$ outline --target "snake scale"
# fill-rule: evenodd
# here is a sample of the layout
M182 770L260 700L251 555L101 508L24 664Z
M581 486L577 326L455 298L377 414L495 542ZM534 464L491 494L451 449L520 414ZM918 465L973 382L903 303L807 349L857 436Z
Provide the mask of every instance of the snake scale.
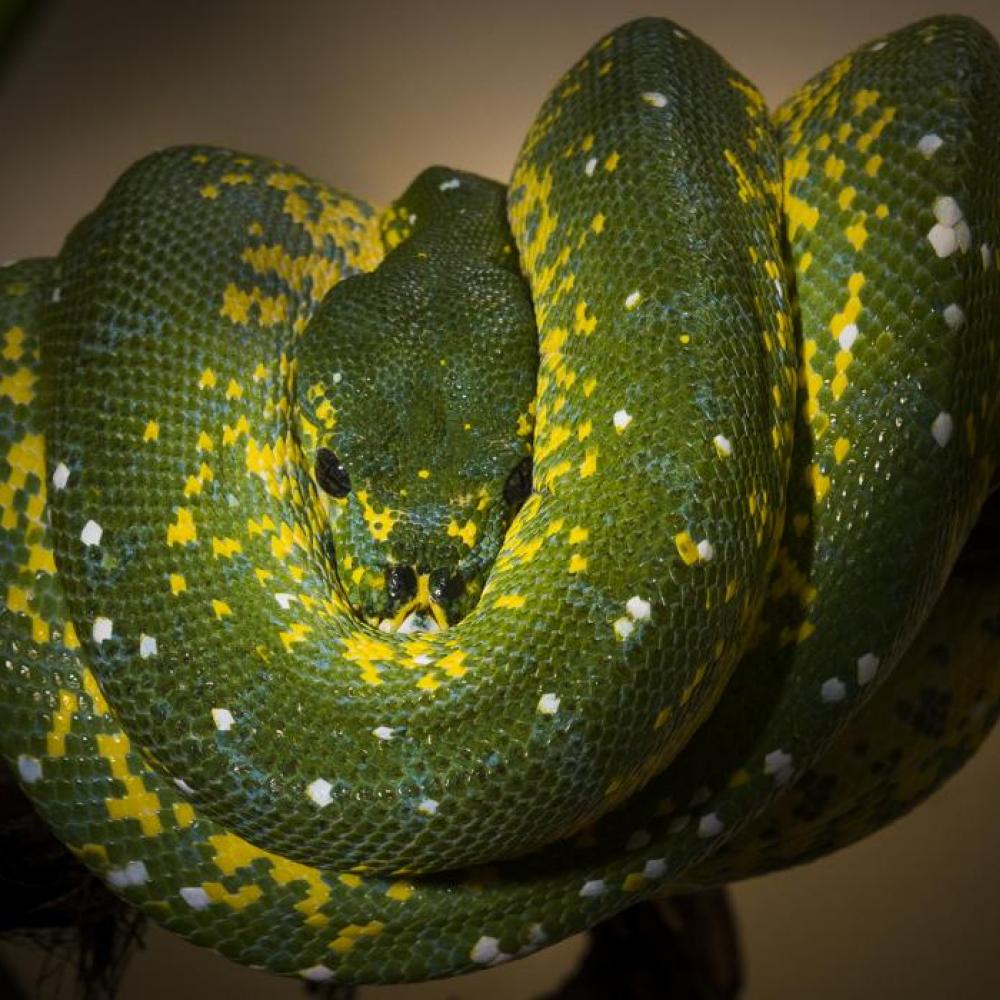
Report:
M996 476L1000 390L1000 52L976 22L951 16L921 22L862 47L809 81L772 116L756 88L705 44L670 21L642 19L609 33L559 80L527 135L508 188L443 166L429 169L383 211L273 161L200 146L162 150L130 168L54 259L19 262L0 270L0 572L3 586L0 748L50 827L116 891L167 927L242 962L318 982L392 982L450 975L520 956L587 927L647 895L713 885L813 858L864 836L922 800L977 749L1000 710L1000 570L975 549L951 572Z

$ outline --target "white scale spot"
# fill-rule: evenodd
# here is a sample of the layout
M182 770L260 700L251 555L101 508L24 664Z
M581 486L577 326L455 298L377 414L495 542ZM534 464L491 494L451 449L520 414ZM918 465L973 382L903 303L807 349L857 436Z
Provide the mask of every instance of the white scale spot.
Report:
M715 551L713 546L706 538L697 543L697 549L700 560L704 562L711 561L714 557Z
M55 468L52 475L52 483L55 490L63 490L67 485L70 475L70 471L66 463L60 462Z
M646 92L642 94L642 100L647 104L655 108L662 108L666 106L667 100L664 94L657 92Z
M987 243L982 243L980 249L981 256L984 271L990 269L992 262L992 254L991 249Z
M875 43L869 47L869 51L876 52L880 51L885 48L888 43L884 39Z
M946 195L937 197L933 203L933 211L937 222L928 233L927 237L938 256L944 258L954 253L959 248L963 253L969 250L971 243L971 233L960 206L954 197Z
M87 521L82 530L80 536L82 542L88 546L96 546L100 544L103 533L103 530L99 523L91 519Z
M386 726L379 726L372 730L372 733L379 739L385 741L391 740L395 735L395 731L393 728Z
M51 296L51 302L55 304L59 303L61 299L61 288L57 286L53 290Z
M332 379L333 384L339 384L342 380L343 377L341 372L338 371L333 374Z
M876 676L880 663L880 659L874 654L870 652L862 655L857 661L857 676L858 684L863 686L871 682Z
M144 861L131 861L126 864L124 868L112 869L107 872L105 877L109 883L117 888L123 888L142 885L149 881L149 874Z
M585 174L589 177L593 176L597 165L597 157L592 157L585 163L584 170Z
M580 898L595 898L601 896L606 890L606 883L601 879L585 881L579 893Z
M625 308L628 310L632 310L638 305L641 300L641 293L637 289L628 294L625 300Z
M214 724L219 731L229 731L233 724L234 718L230 710L226 708L212 708L211 713Z
M682 40L687 40L688 36L685 32L678 28L674 28L673 32L676 37Z
M658 858L656 859L649 859L645 864L643 871L643 875L650 879L658 879L663 877L666 873L666 866L665 859Z
M649 619L651 616L651 605L649 601L637 595L633 595L626 603L626 611L636 621Z
M453 190L459 188L461 184L460 179L452 177L454 178L441 182L439 186L439 190L444 191Z
M425 798L418 804L417 809L418 812L424 815L431 816L437 813L439 805L438 801L430 798Z
M553 715L558 712L560 704L560 698L554 693L549 692L542 695L537 704L537 713L547 715Z
M479 964L492 964L502 959L503 955L499 948L499 939L494 937L484 935L480 937L470 952L470 959Z
M724 825L717 813L713 812L704 815L700 818L698 826L698 833L699 837L704 838L714 837L720 834L724 828Z
M957 303L952 303L943 309L943 317L947 325L951 330L956 331L965 325L965 316L963 311Z
M777 784L784 784L792 777L792 756L779 748L764 755L764 774L773 776Z
M619 433L623 432L629 425L632 421L632 417L625 409L618 409L613 416L613 425Z
M634 630L634 622L628 618L623 616L615 620L613 624L614 631L620 640L624 640L628 638Z
M274 596L276 601L283 610L288 610L291 602L297 599L295 595L287 593L276 593Z
M949 413L941 411L935 418L931 426L931 434L938 445L943 448L948 444L952 436L954 428L954 424L953 419Z
M141 658L146 659L156 655L158 651L156 638L141 633L139 644L139 654Z
M188 795L193 795L193 790L187 782L179 778L173 779L175 786L185 794Z
M638 850L648 845L651 840L651 835L646 829L638 829L631 835L626 843L626 850L631 851Z
M935 133L927 133L920 138L916 147L919 152L926 157L931 157L943 144L943 140Z
M322 778L318 778L311 782L306 788L306 794L316 805L322 808L330 804L332 800L330 795L333 786L330 782Z
M205 890L200 887L182 887L179 894L182 898L192 909L201 910L206 909L210 904L210 899Z
M837 677L832 677L824 681L820 688L820 692L823 702L830 704L842 701L846 695L846 685Z
M859 334L856 324L851 323L844 326L838 338L838 343L842 350L850 351Z
M730 457L732 453L732 445L729 439L722 434L718 434L712 439L717 453L721 457Z
M99 617L94 620L92 628L92 637L94 642L99 644L106 640L111 638L113 633L113 624L112 620L106 617Z
M42 765L40 760L30 755L20 754L17 760L18 771L22 781L27 784L33 784L42 778Z
M319 964L305 969L299 970L298 975L302 978L308 981L317 983L330 981L334 976L334 971L322 964Z
M424 666L429 665L432 661L432 657L428 654L422 654L415 657L413 661L415 665Z

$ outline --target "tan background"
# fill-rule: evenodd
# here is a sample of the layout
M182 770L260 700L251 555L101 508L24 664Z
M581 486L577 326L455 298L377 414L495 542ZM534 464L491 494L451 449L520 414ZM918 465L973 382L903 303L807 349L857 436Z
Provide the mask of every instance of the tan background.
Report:
M788 0L731 3L715 0L634 3L509 0L505 3L445 2L151 2L147 0L78 0L52 4L0 83L0 259L54 253L70 225L91 208L125 165L152 149L175 143L202 141L276 156L378 202L392 198L424 165L441 162L503 178L540 101L559 74L610 27L639 14L665 14L707 39L761 87L772 105L838 55L882 32L940 10L944 2L841 0L814 7ZM1000 794L1000 736L995 735L977 759L928 805L867 842L813 866L741 885L733 891L747 956L750 1000L769 998L955 998L973 1000L1000 997ZM222 990L248 998L298 997L300 986L239 968L162 932L153 932L148 950L134 961L125 982L124 998L215 998ZM364 991L367 1000L496 996L517 1000L554 985L579 952L578 940L507 967L447 983ZM977 17L1000 36L1000 5L994 0L947 5Z

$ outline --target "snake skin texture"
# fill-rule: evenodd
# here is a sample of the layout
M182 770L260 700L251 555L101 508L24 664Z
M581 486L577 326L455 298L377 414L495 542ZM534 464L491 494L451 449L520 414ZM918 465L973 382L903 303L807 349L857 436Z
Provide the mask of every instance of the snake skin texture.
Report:
M976 22L947 16L922 22L866 45L809 81L772 116L756 88L697 38L667 20L636 20L603 38L560 79L529 130L508 187L438 166L382 211L272 160L199 146L163 150L131 166L55 257L0 269L0 583L0 748L50 827L114 889L165 926L241 962L317 982L397 982L451 975L530 953L654 894L721 884L810 859L856 841L920 802L977 750L1000 712L1000 571L995 560L951 573L996 476L1000 387L1000 51Z

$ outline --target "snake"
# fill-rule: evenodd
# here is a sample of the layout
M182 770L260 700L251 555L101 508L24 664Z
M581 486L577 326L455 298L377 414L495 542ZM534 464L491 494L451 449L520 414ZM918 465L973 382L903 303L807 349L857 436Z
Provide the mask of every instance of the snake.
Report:
M527 132L508 185L439 165L381 209L269 158L202 146L167 148L133 164L54 256L0 268L1 751L46 823L115 892L170 930L250 966L319 983L401 982L453 975L527 955L647 897L723 884L815 858L866 836L925 799L975 752L1000 713L1000 561L990 544L1000 404L1000 50L972 19L938 16L869 42L816 75L772 114L757 88L704 42L669 20L642 18L608 33L560 78Z

